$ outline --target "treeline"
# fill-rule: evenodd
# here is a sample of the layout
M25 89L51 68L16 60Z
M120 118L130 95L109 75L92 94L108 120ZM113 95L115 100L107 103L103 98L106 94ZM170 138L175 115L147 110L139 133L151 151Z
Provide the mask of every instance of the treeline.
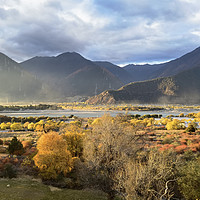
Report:
M131 104L112 104L89 104L85 102L74 102L72 103L60 103L59 106L60 106L64 109L68 109L85 110L110 110L129 111L153 111L172 110L192 110L190 109L199 110L200 108L200 106L196 106L180 105L172 105L174 104L168 105L151 105L143 105L137 104L139 105Z
M4 105L6 106L0 105L0 111L13 111L28 110L54 110L63 109L57 105L45 104L39 104L37 105L23 105L25 106L19 105L21 106L17 105Z
M0 176L4 176L5 172L8 172L8 168L5 164L10 164L10 173L20 169L20 173L23 173L36 176L41 177L44 182L56 186L79 189L88 188L94 188L102 190L108 194L108 199L113 199L118 196L119 198L129 200L134 199L152 199L198 199L200 196L200 149L197 151L187 150L178 152L170 148L163 150L151 144L151 137L154 133L151 128L146 129L146 125L142 127L133 124L132 120L140 120L138 119L131 119L124 115L120 115L116 117L106 115L100 118L88 120L86 125L80 121L76 121L69 123L63 123L57 132L51 130L45 131L39 135L37 143L37 149L26 144L21 145L17 138L13 138L8 147L10 155L25 155L16 159L11 157L0 161L0 167L4 173ZM146 118L143 120L149 120L149 124L152 118ZM187 137L194 134L188 132ZM178 136L173 135L177 140ZM188 140L188 145L192 142ZM197 141L197 136L194 140Z
M7 130L22 131L26 131L28 130L33 131L37 131L39 132L53 130L58 130L60 126L62 126L64 122L67 122L73 118L73 121L78 117L71 115L67 117L66 116L58 117L49 117L45 116L35 117L29 116L31 117L12 117L1 115L0 116L0 130ZM77 121L76 123L81 123Z

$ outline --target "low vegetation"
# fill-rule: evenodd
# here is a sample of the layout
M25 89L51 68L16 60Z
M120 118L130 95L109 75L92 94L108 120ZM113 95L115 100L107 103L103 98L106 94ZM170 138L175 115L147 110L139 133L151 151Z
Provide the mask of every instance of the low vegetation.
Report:
M1 153L0 164L0 177L5 178L12 178L30 176L41 180L46 186L41 183L32 182L30 186L26 184L28 180L19 181L15 180L1 179L0 184L7 182L8 187L5 191L11 190L16 192L12 199L16 199L23 198L22 187L24 191L32 191L33 196L38 195L38 199L61 199L66 195L65 200L71 192L74 199L142 199L199 199L200 178L199 173L200 151L200 132L199 128L200 118L200 113L189 113L187 118L180 118L186 116L181 113L178 119L172 116L164 117L156 115L119 115L115 117L108 115L98 118L77 118L73 116L68 117L56 118L41 117L39 118L20 118L21 122L12 118L1 117L1 127L2 131L8 130L1 135L0 146ZM32 130L31 136L21 138L14 135L19 128L25 134ZM59 191L53 192L48 188L53 186L59 188ZM4 198L11 198L7 192L2 192ZM14 136L10 141L5 135ZM34 189L34 184L41 186L39 191L38 186ZM95 192L84 191L89 188ZM100 193L95 191L103 191Z

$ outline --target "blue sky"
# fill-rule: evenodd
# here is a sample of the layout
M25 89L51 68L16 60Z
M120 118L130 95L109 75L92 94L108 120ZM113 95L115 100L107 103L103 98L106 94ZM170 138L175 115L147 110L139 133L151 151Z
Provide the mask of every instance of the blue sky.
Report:
M104 60L112 62L116 64L133 63L147 63L167 61L181 56L186 53L200 46L200 0L99 0L0 0L0 51L17 61L22 61L34 56L53 56L67 51L79 53L85 57L92 60Z

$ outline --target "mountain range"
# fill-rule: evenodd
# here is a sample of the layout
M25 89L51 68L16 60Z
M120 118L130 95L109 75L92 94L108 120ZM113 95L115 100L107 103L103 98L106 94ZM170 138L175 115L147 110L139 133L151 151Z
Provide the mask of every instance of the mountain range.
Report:
M160 64L148 65L150 64L140 65L136 65L130 64L124 67L124 69L132 75L132 82L137 81L149 80L160 77L166 77L175 75L183 71L188 70L192 68L197 67L200 65L200 47L193 51L184 55L181 57L171 61L164 63Z
M110 103L110 104L127 102L132 103L142 103L161 104L165 103L192 104L199 104L200 100L200 78L199 80L200 72L200 66L186 71L181 72L176 75L170 77L166 77L149 80L148 81L134 82L126 85L117 90L109 90L102 92L102 93L87 100L88 103L97 104L103 104Z
M142 65L144 66L129 65L124 67L132 76L134 82L128 84L124 86L117 90L109 90L91 98L86 102L91 103L116 103L122 102L145 103L173 103L192 104L196 103L199 104L200 100L200 79L199 81L200 73L200 48L198 48L193 51L179 58L169 62L161 64L153 65Z
M200 47L193 51L181 57L166 63L151 65L138 65L130 64L124 67L120 67L112 63L105 61L92 61L87 59L75 52L69 52L63 53L57 56L47 57L34 57L21 63L16 62L4 54L0 53L0 89L1 93L0 97L0 101L4 102L25 101L64 101L68 97L74 97L79 96L88 98L92 97L86 102L91 103L108 103L127 102L150 103L199 103L200 85L199 77L200 73Z
M74 52L70 53L68 52L59 55L55 57L35 57L21 63L22 68L35 76L50 87L52 91L56 91L58 96L63 97L84 96L90 96L98 94L103 91L107 89L117 89L124 84L120 79L105 68L102 67L89 60L86 59L79 54Z

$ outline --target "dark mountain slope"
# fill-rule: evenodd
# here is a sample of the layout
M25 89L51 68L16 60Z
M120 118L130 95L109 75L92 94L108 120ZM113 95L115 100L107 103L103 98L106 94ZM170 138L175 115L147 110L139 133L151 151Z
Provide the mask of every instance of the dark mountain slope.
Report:
M156 73L157 75L157 71L161 68L162 68L162 65L161 64L157 65L151 65L147 64L143 65L138 65L130 64L122 68L124 69L130 74L132 78L132 82L138 81L142 81L152 79L153 76L154 78Z
M45 96L44 91L44 87L41 82L37 80L34 76L22 69L19 64L11 59L7 56L2 53L0 53L0 101L3 102L25 101L29 100L33 101L34 100L39 100L44 98Z
M101 67L105 68L117 77L125 84L132 82L133 78L132 75L123 68L113 64L109 62L103 61L95 61L94 63Z
M106 91L94 97L91 98L86 102L91 103L107 103L126 102L149 103L179 103L188 104L199 103L200 99L200 66L183 72L171 77L159 78L148 81L138 82L128 84L117 90Z
M149 80L160 77L166 77L175 75L183 71L184 71L200 66L200 47L193 51L184 55L181 57L166 63L161 64L149 65L128 65L123 68L132 75L133 79L133 81L138 81Z
M89 96L97 94L107 89L116 89L122 86L122 82L115 76L110 72L104 68L98 66L91 61L86 59L77 53L64 53L58 56L54 57L35 57L20 64L23 68L37 76L41 80L48 84L52 89L58 91L60 96L65 97L80 95L85 96Z

